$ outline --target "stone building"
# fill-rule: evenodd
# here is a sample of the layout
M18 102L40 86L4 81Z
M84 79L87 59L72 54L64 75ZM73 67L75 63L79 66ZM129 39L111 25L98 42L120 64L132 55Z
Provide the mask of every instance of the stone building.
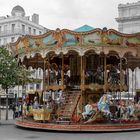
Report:
M123 33L128 33L128 34L140 32L140 1L132 3L120 4L118 6L118 18L117 16L116 20L118 23L118 31L119 31ZM130 91L132 91L132 92L136 90L136 89L140 89L140 69L138 68L137 68L133 71L129 70L129 79Z
M20 36L27 35L37 35L45 33L48 29L39 24L39 15L37 14L33 14L30 19L30 16L26 16L25 10L20 6L18 5L12 8L11 15L1 16L0 19L0 44L1 48L2 46L12 42L15 42ZM22 93L23 92L21 87L16 87L12 89L9 89L9 94L16 95L20 97L21 97ZM39 84L28 84L26 87L27 90L32 90L41 89L42 84L41 83ZM42 73L40 69L38 71L34 70L34 72L32 75L32 77L37 78L42 78Z
M118 29L120 32L127 33L131 33L140 32L140 1L134 3L120 4L118 6L118 18L117 16L116 20L118 23Z
M31 16L31 20L30 21L30 16L26 16L25 10L20 6L18 5L14 7L11 12L11 15L3 16L0 17L0 45L4 45L10 42L15 42L19 36L30 34L33 35L37 35L45 33L47 30L46 28L40 25L39 24L39 16L38 14L34 14Z

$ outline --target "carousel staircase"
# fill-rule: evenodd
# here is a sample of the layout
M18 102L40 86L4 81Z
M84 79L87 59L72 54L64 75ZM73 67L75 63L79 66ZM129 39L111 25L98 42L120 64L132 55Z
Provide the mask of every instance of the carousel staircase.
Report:
M75 112L81 96L81 91L77 90L70 90L72 91L67 91L65 94L65 100L62 106L59 108L58 117L57 123L70 123Z

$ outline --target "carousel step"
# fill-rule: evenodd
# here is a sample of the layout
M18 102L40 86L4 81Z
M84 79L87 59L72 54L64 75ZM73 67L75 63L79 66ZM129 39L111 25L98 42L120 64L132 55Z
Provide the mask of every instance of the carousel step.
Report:
M59 120L57 121L56 122L56 123L61 124L70 124L71 122L71 121Z
M65 120L71 120L72 116L68 115L70 116L65 116L59 117L59 119L65 121L63 120L67 121Z
M63 112L72 112L74 110L62 110L64 111L60 111Z
M71 105L69 104L75 104L72 102L67 102L65 103L63 104L65 105L69 105L67 104Z
M71 117L73 115L70 113L66 113L68 114L62 113L60 113L59 116L66 117Z
M75 109L73 108L67 108L65 109L59 110L59 112L63 112L72 111Z

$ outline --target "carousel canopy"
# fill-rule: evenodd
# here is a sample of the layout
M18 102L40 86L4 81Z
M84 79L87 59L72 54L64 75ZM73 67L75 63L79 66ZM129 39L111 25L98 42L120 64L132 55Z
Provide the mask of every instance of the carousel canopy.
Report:
M114 52L118 54L119 57L127 57L129 56L129 60L136 60L136 59L133 58L137 58L136 64L137 65L139 61L140 53L140 33L130 34L124 34L112 29L102 28L104 29L98 29L100 28L95 29L87 25L85 25L73 31L66 29L62 29L61 31L58 27L56 30L50 30L46 33L42 35L35 36L27 35L19 38L15 43L10 43L10 47L14 55L19 57L22 62L25 57L26 57L26 59L30 58L34 58L37 54L42 58L46 58L47 54L51 52L55 53L56 55L61 53L66 54L71 51L71 50L76 52L81 56L82 56L88 51L92 50L96 53L99 54L103 53L105 54L109 54L110 52Z

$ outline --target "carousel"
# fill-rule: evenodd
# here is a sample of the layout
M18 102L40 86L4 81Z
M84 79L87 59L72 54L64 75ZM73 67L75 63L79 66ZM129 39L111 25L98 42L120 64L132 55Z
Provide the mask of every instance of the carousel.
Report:
M13 54L18 60L19 64L23 65L28 69L31 67L36 70L39 68L42 69L43 77L41 77L43 85L40 90L33 91L35 94L26 93L26 97L22 99L22 115L18 118L16 120L15 124L18 126L28 128L51 130L58 131L90 131L94 132L115 131L121 131L140 130L140 103L139 99L133 91L129 94L130 80L130 72L134 73L136 68L140 66L140 33L132 34L124 34L112 29L105 28L101 29L97 28L89 31L81 32L72 31L67 29L63 29L49 30L46 34L35 36L28 35L20 38L14 43L10 44L11 50ZM122 93L128 93L127 100L122 97ZM132 90L138 91L135 86ZM136 77L135 75L132 82L133 82Z

